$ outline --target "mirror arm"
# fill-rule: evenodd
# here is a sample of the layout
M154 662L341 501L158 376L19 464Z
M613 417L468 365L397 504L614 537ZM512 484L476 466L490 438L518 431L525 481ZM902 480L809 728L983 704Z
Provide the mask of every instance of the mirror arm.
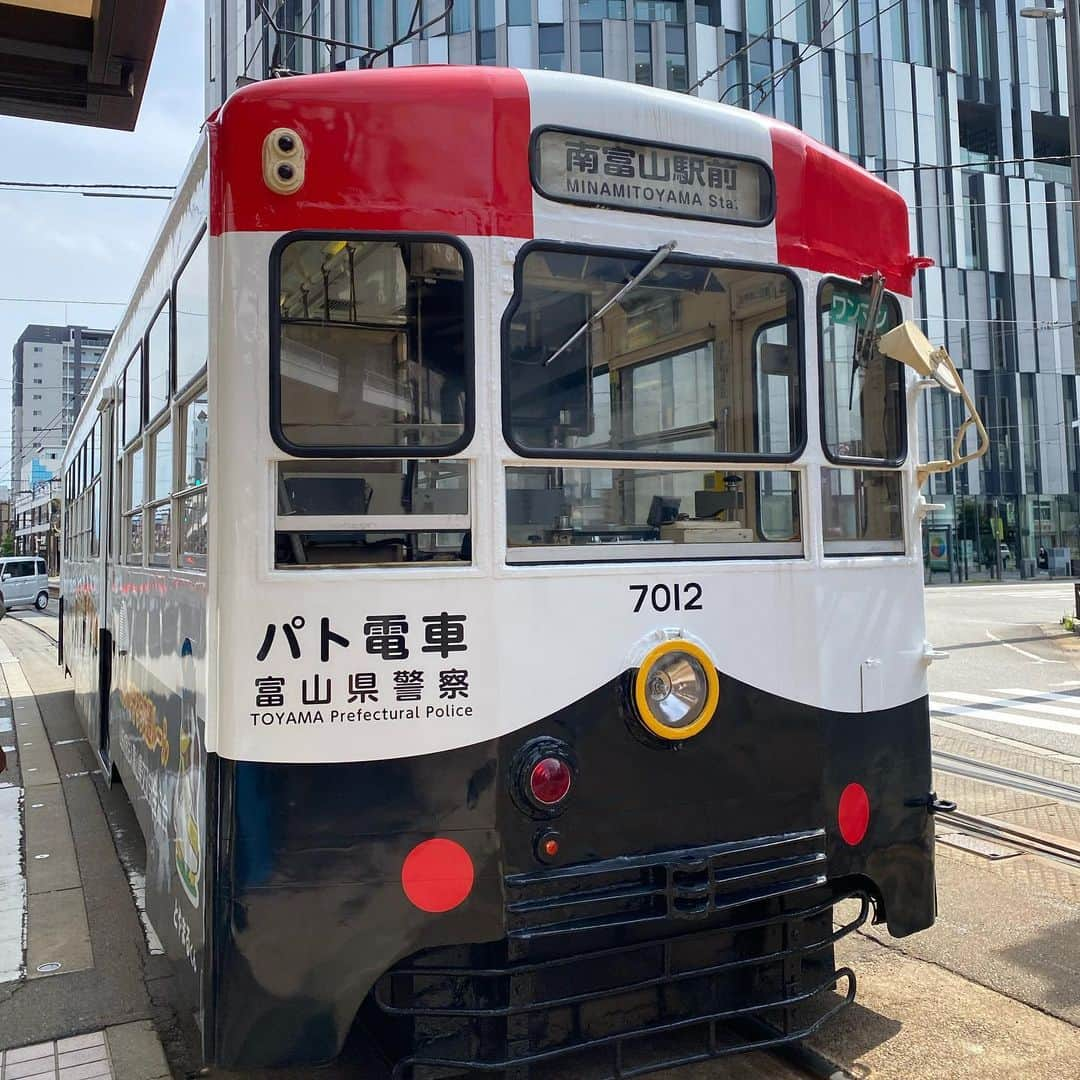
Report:
M952 471L985 455L989 448L989 437L982 420L959 373L946 350L940 350L939 361L947 365L954 378L968 414L958 429L953 440L950 460L929 461L918 466L917 473L918 486L921 488L930 475ZM976 430L978 441L975 450L966 454L960 453L967 433L973 426Z

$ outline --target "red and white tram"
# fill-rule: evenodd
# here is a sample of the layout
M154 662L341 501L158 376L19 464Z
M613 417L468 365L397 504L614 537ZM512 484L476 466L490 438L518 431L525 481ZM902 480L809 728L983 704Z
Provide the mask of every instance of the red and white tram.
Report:
M789 126L743 111L614 81L490 68L412 68L290 78L243 87L211 118L77 424L65 460L63 656L102 768L123 778L147 838L149 918L188 976L209 1062L266 1065L332 1059L363 1008L391 1035L399 1072L572 1068L574 1075L623 1075L802 1036L853 996L854 976L834 970L832 943L873 911L898 936L929 927L935 916L931 779L914 408L921 382L879 338L906 318L914 273L904 199L872 176ZM833 904L852 896L863 904L834 929Z

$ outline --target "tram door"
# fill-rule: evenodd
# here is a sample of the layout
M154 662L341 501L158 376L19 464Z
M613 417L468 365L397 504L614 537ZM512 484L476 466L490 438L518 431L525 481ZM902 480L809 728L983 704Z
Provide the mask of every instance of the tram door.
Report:
M96 520L94 527L99 538L99 557L96 562L94 588L98 601L96 640L93 644L96 691L90 704L91 712L90 735L106 775L112 774L109 723L109 709L113 655L113 635L111 629L111 602L112 568L120 553L116 551L112 508L116 473L115 422L116 412L113 400L105 399L99 417L101 435L100 444L101 478L98 503L94 509Z

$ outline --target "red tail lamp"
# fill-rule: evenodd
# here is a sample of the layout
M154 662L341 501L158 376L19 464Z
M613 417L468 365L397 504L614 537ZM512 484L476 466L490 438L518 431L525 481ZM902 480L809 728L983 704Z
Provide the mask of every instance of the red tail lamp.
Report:
M433 838L420 843L411 850L404 861L401 872L402 888L409 900L418 908L429 913L441 913L451 910L461 904L471 892L474 881L474 869L472 859L463 846L452 840L444 838Z
M856 846L863 840L868 830L870 815L870 802L868 794L863 786L857 783L849 783L841 793L837 813L839 829L843 839L849 846Z
M561 758L548 756L538 761L530 771L528 781L529 794L534 802L542 807L553 807L562 801L569 792L572 781L572 774L569 764Z

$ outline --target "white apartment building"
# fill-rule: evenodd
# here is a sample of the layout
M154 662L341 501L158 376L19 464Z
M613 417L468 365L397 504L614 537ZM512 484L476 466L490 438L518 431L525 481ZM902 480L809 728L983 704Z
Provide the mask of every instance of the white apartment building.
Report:
M31 324L22 333L13 348L11 441L12 514L17 552L41 554L52 561L55 544L49 544L53 477L58 474L64 446L73 423L111 337L111 331L75 326L51 326ZM50 561L50 573L57 569Z

